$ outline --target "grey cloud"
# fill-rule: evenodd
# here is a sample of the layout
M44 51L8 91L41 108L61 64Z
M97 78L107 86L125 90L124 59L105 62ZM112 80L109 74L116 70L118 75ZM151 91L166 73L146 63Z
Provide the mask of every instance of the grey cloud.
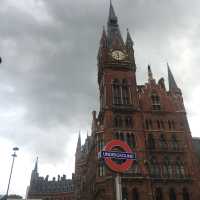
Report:
M30 148L32 152L36 151L46 156L47 160L51 160L48 153L52 151L55 153L53 157L58 161L64 156L64 150L67 143L68 132L60 131L60 135L55 130L60 127L66 127L66 130L72 130L73 138L78 128L89 129L91 117L90 112L94 109L98 109L98 96L96 59L99 41L103 25L106 25L108 10L108 2L91 0L83 1L50 0L48 1L43 1L44 7L49 17L47 21L39 21L31 14L18 9L8 8L6 12L0 11L0 38L2 42L0 44L0 53L4 60L1 66L0 74L1 82L4 86L4 90L0 95L4 106L8 106L15 110L15 105L24 107L26 111L21 120L25 123L19 127L14 124L15 128L15 133L9 134L5 126L5 134L1 137L9 137L21 143L26 143L27 148ZM129 27L135 42L136 60L138 68L137 77L139 83L143 83L146 78L146 64L151 63L155 77L166 76L165 62L169 61L172 65L177 81L181 87L185 87L184 92L187 96L193 85L195 79L185 85L182 80L188 76L196 77L198 75L178 74L182 66L177 67L177 64L181 63L179 55L181 50L174 49L173 45L182 38L186 37L188 41L188 48L195 49L194 55L198 53L199 29L194 28L199 18L199 13L196 11L199 6L199 1L193 0L193 3L186 1L160 1L154 0L146 1L142 0L134 1L127 0L125 1L113 1L119 20L120 27L124 37L126 28ZM198 61L197 55L189 69L195 71ZM53 139L55 135L59 136L57 141L58 145L53 146ZM51 144L48 148L44 148L40 145L46 142ZM186 72L191 71L185 66L183 67ZM12 92L5 88L10 87L14 90ZM22 127L27 130L21 132ZM31 133L26 135L26 131ZM52 133L50 135L46 134L48 132Z

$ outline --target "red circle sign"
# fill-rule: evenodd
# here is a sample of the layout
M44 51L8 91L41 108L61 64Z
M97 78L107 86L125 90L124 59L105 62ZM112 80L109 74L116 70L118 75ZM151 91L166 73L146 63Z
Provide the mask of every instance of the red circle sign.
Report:
M114 171L119 172L124 172L128 170L131 166L133 162L133 160L129 159L128 159L123 163L122 164L118 164L115 162L110 158L105 158L105 161L109 168ZM104 151L110 151L114 148L116 147L120 147L123 151L128 153L132 153L132 151L128 144L120 140L113 140L107 144L104 149L106 150Z

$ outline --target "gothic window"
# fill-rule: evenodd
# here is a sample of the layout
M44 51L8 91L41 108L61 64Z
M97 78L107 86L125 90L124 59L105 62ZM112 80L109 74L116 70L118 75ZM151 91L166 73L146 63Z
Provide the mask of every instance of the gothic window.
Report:
M161 109L160 102L160 98L157 94L153 93L151 96L152 104L152 110L160 110Z
M151 134L149 134L148 137L148 148L151 149L155 149L155 143L154 136Z
M161 188L156 188L155 193L155 200L163 200L163 193Z
M161 119L161 125L162 129L165 129L165 125L163 121Z
M176 122L172 121L172 129L175 130L175 123Z
M115 133L115 139L119 140L120 139L120 135L117 131L117 133Z
M105 166L103 162L101 160L98 166L98 175L101 176L105 176Z
M127 133L126 135L127 143L131 148L135 148L136 145L135 136L133 133Z
M115 128L119 128L123 127L123 121L121 116L116 116L114 119L114 126Z
M121 131L120 136L120 140L124 141L124 135Z
M163 175L166 177L171 177L173 173L172 166L170 161L168 157L166 157L164 158L163 171Z
M155 158L156 157L152 157L150 160L150 173L152 177L160 177L160 170Z
M185 174L184 164L181 162L179 158L177 158L175 165L175 173L177 177L183 177Z
M136 146L136 144L135 135L133 134L131 134L130 139L130 144L131 142L130 146L133 148L137 147Z
M182 192L183 198L183 200L190 200L190 196L188 190L185 188L183 188L183 194Z
M157 126L159 130L160 128L160 122L161 121L157 120Z
M169 192L169 200L176 200L177 198L176 197L176 193L174 189L172 187Z
M146 129L153 129L153 125L152 120L150 120L146 119L145 121L145 125Z
M113 104L121 104L122 103L121 98L121 87L119 82L118 79L115 79L113 82Z
M160 137L159 145L161 149L163 149L167 148L167 144L163 134L161 134Z
M122 200L128 200L128 195L127 188L123 187L122 190Z
M130 116L126 116L125 119L125 127L128 128L132 128L133 126L132 117Z
M139 193L137 189L138 188L134 188L132 192L132 198L133 196L132 200L139 200L140 198L139 197Z
M178 148L178 142L175 134L173 134L172 137L172 148L173 150L177 150Z
M129 88L127 82L128 81L124 79L122 82L122 97L123 103L124 105L128 105L130 103L129 96Z
M140 174L140 169L139 165L137 161L135 161L134 165L133 163L133 167L132 170L133 168L133 173L136 175Z
M149 129L149 121L147 120L145 120L145 125L146 129Z
M172 125L170 120L168 120L168 127L170 131L172 129Z
M100 137L98 134L97 139L97 145L98 151L102 151L104 147L104 141L102 135Z

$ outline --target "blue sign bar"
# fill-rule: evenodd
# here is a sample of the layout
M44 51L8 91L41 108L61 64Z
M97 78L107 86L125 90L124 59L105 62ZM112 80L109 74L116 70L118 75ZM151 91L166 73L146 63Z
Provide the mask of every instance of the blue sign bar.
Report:
M102 151L98 153L98 157L101 158L114 158L118 159L131 160L136 160L136 153L121 152L113 151Z

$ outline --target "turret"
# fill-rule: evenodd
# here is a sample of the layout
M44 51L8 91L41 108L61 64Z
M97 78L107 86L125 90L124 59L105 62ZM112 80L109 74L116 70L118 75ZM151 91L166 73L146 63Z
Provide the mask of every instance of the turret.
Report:
M128 28L127 31L127 35L126 42L126 46L128 50L133 50L133 41L130 34Z
M181 95L181 91L178 87L175 80L173 75L171 71L168 63L167 62L168 76L169 88L169 92L173 94L177 94Z

